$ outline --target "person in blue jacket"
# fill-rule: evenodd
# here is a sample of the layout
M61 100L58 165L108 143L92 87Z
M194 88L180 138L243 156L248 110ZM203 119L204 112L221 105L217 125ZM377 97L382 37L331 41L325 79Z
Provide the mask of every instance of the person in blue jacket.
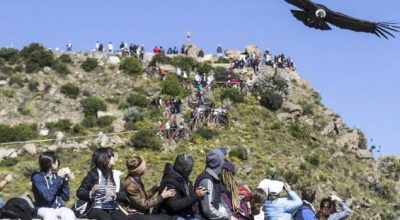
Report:
M307 186L302 189L302 194L303 204L299 210L295 213L293 219L296 220L314 220L316 219L315 210L312 204L313 203L315 199L316 191L315 187Z
M44 220L51 220L55 219L68 220L74 220L75 216L72 210L64 206L63 201L68 201L70 197L69 183L68 183L70 172L69 168L58 169L60 165L60 159L54 151L42 152L39 158L39 162L40 170L33 173L31 178L32 184L32 189L35 200L35 207L37 210L37 215Z
M264 203L263 210L265 214L265 220L287 220L291 219L293 213L301 207L302 203L301 199L295 192L291 190L291 187L287 183L283 183L279 181L271 181L268 187L268 194L267 201ZM280 194L284 189L288 194L288 198L280 198Z

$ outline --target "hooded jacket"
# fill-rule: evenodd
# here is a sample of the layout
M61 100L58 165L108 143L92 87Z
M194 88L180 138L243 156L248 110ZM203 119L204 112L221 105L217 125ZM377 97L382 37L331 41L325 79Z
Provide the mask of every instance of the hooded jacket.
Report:
M230 219L231 215L228 208L223 204L221 202L222 183L218 176L223 166L225 153L219 148L211 151L207 153L206 160L206 168L200 175L197 179L195 183L196 188L200 186L207 189L208 193L201 201L200 208L199 212L204 218L213 220L222 219Z
M58 208L64 206L62 201L68 201L70 197L70 191L68 181L65 181L54 173L47 175L47 173L42 171L38 171L33 174L31 178L32 184L32 190L34 195L35 201L35 208L38 209L43 207L50 208Z
M174 197L164 200L157 208L157 212L167 214L173 216L189 217L194 217L194 205L201 200L196 194L191 181L187 180L180 174L174 170L171 164L167 163L165 166L163 176L160 187L160 190L166 187L169 189L175 189L176 193Z

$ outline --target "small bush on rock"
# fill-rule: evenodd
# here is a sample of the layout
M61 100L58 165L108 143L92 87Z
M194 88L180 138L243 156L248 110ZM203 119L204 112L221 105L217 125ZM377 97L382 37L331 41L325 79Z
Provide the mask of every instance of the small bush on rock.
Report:
M140 60L134 57L131 57L123 59L120 65L119 69L130 75L140 75L143 73L143 69L142 64Z
M69 54L63 54L57 59L63 63L72 63L72 60Z
M67 83L60 88L60 92L66 96L67 97L72 99L76 99L80 93L80 91L79 87L76 86L71 83Z
M81 101L81 104L84 109L83 111L84 111L85 116L93 116L97 117L97 112L100 111L105 111L107 110L107 106L104 101L101 100L95 97L90 97Z
M90 72L94 70L98 65L98 63L97 59L93 58L88 58L82 63L81 67L87 72Z
M168 58L165 54L158 54L154 55L152 59L149 63L149 66L157 66L159 64L172 64L172 60L169 56Z
M9 142L19 141L23 141L35 139L38 137L38 133L36 125L32 124L21 124L11 127L7 125L1 124L0 125L0 143Z
M53 68L56 72L62 75L67 75L71 73L71 72L66 64L58 61L54 63Z
M13 59L16 59L18 56L18 50L14 48L1 48L0 51L0 58L1 58L8 62L9 61Z
M147 107L149 104L149 102L146 97L140 94L132 94L128 96L127 100L126 100L129 106L130 106Z
M101 128L103 128L111 126L113 122L115 119L115 117L111 116L102 116L104 117L99 117L97 120L97 126Z
M238 89L234 88L227 88L229 89L224 89L221 94L221 100L229 99L235 103L239 103L244 101L245 94L240 92Z
M178 97L182 98L186 96L187 94L187 92L181 84L177 76L175 75L168 75L164 81L162 81L161 86L161 93L168 96L173 97Z
M248 148L247 148L243 146L238 146L234 147L230 152L229 155L240 159L243 160L248 160L249 158L249 152Z

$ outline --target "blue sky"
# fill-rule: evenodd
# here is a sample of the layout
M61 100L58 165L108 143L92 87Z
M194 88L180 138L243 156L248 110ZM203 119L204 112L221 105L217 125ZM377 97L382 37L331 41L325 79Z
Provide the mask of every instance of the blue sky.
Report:
M369 139L373 138L372 144L381 145L384 153L400 155L400 151L398 138L400 129L400 89L399 85L400 79L400 43L399 39L382 40L371 34L357 33L333 27L334 31L324 32L308 28L291 16L289 9L295 8L282 0L164 0L117 0L111 1L95 0L2 0L0 10L0 26L2 30L0 38L0 46L14 45L19 48L32 42L43 42L48 48L64 47L66 41L72 40L74 49L85 50L92 49L97 39L105 44L111 40L116 47L122 41L145 44L148 50L157 45L170 46L181 45L185 39L185 34L189 29L192 33L193 42L209 52L215 52L216 44L221 44L225 48L243 48L251 42L264 49L269 48L272 53L285 53L294 59L302 78L309 80L314 88L322 94L324 104L340 114L349 126L361 128ZM396 0L354 0L350 1L318 0L323 4L334 10L364 19L376 21L400 21L400 2Z

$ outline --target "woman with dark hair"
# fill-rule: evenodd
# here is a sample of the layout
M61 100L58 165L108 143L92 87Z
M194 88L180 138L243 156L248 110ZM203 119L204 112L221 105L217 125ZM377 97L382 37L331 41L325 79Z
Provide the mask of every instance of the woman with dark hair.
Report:
M113 149L109 147L105 148L99 148L93 153L92 160L92 168L82 182L77 191L77 196L80 200L87 201L89 206L86 217L90 219L109 220L116 220L127 219L126 211L118 204L126 201L126 194L122 186L120 179L121 172L113 169L113 165L115 164Z
M32 184L32 189L35 200L35 206L38 216L46 220L59 219L57 218L68 220L75 219L75 215L71 209L67 208L63 205L63 201L69 200L70 196L70 191L68 182L71 171L67 168L58 169L60 165L60 159L54 151L42 152L39 158L39 162L40 170L33 173L31 178Z
M344 201L338 197L334 195L333 195L328 198L323 198L320 204L320 209L318 213L317 214L317 219L320 220L340 220L344 219L350 215L351 214L351 210L350 209ZM336 203L338 203L341 207L342 211L337 211L336 208Z
M250 203L251 205L251 215L252 215L254 220L264 220L264 213L262 209L264 203L267 199L267 194L263 189L259 188L258 188L252 192Z
M150 213L150 209L158 205L165 199L175 196L175 190L173 189L168 190L166 186L157 197L155 196L159 189L157 185L153 186L151 189L146 191L145 187L141 179L141 177L144 173L146 169L146 161L142 157L136 156L132 156L126 160L126 166L128 170L128 175L125 180L123 184L124 188L127 193L128 205L129 207L127 209L130 215L130 219L141 220L154 219L163 219L168 218L168 216L154 215L147 215Z

